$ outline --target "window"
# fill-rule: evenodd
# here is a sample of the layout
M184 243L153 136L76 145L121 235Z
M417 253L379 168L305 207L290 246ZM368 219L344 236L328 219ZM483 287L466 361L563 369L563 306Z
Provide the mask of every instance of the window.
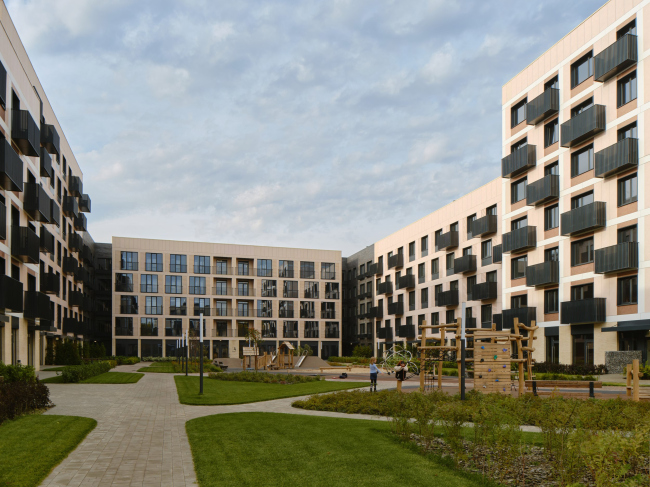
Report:
M262 338L277 338L277 324L275 320L263 320L262 323Z
M525 277L525 273L527 262L527 256L523 256L516 258L511 259L511 279L513 280L523 278Z
M477 280L476 276L471 276L467 278L466 284L467 296L467 300L471 302L472 298L473 289L477 282Z
M636 99L637 97L637 82L636 71L634 71L621 79L617 83L617 100L618 108Z
M439 314L438 312L435 312L431 313L431 325L435 326L440 324L439 321ZM436 333L435 328L434 330L430 330L430 332Z
M133 292L133 274L129 273L116 273L115 288L115 292Z
M141 325L140 336L158 336L158 318L146 318L142 317L141 320Z
M272 300L257 300L257 314L256 312L257 317L272 317Z
M617 131L617 140L619 141L623 140L627 138L638 138L638 134L637 123L635 122Z
M158 293L158 275L152 275L143 274L141 277L141 293Z
M621 306L626 305L637 304L638 300L637 299L638 290L637 279L637 275L633 276L629 276L618 279L618 290L617 305Z
M277 281L273 280L263 279L261 282L261 297L277 297Z
M428 255L428 236L425 236L421 238L421 257L424 257Z
M327 282L329 283L325 283L325 299L339 299L339 283L331 283ZM368 283L368 292L370 295L371 298L371 283Z
M251 262L247 261L238 261L237 264L237 275L244 276L251 276L253 275L251 267Z
M439 260L437 257L436 259L432 259L431 264L431 274L432 280L438 279L439 277Z
M497 282L497 271L491 271L486 274L486 282Z
M145 264L145 270L149 272L162 272L163 270L162 253L146 253L145 256L146 261Z
M492 263L492 243L491 239L481 242L481 253L482 265L488 265Z
M553 336L546 336L546 362L548 363L559 364L559 335Z
M250 287L249 282L244 281L241 281L237 282L237 295L240 296L252 296L254 295L254 291L255 290Z
M443 287L441 283L440 285L436 285L434 291L434 298L437 303L438 298L438 294L443 292Z
M593 283L589 283L591 284L586 284L574 286L571 287L571 301L578 301L587 299L591 299L594 297L593 292Z
M450 231L454 232L458 232L459 226L458 227L458 222L455 222L450 225Z
M301 301L300 304L300 317L303 318L315 318L315 311L314 302L310 301Z
M163 313L162 309L163 305L163 297L153 296L146 296L145 300L145 314L150 315L162 315Z
M593 144L590 145L582 149L571 154L571 177L575 177L588 171L594 169L594 153Z
M284 321L283 326L283 338L298 338L298 321Z
M133 336L133 317L116 317L115 322L115 336Z
M522 228L527 227L527 217L522 217L511 222L511 231L514 231Z
M321 263L321 279L326 279L331 280L335 279L336 275L335 270L335 264L333 263Z
M174 336L178 337L182 336L182 319L165 318L165 336L170 337L174 337Z
M321 302L321 316L319 316L323 319L334 319L336 318L335 309L335 303L331 302Z
M165 276L165 293L180 294L182 293L182 276Z
M455 280L450 282L450 290L458 290L459 288L458 280Z
M182 297L170 297L170 315L187 315L187 305L186 298ZM221 315L225 316L226 301L221 301L221 303L224 303L224 313Z
M544 144L545 148L551 146L559 141L559 122L557 118L556 119L544 125Z
M409 261L411 261L415 260L416 257L415 252L416 254L415 245L415 241L409 243Z
M545 176L554 175L559 175L559 165L558 161L556 161L550 164L549 164L544 167L544 174Z
M515 127L521 123L526 119L526 110L527 98L525 98L511 108L511 128Z
M169 272L187 272L187 256L178 254L170 254L170 265Z
M138 296L122 295L120 301L120 314L138 314Z
M227 281L218 280L215 284L215 294L218 295L228 295L228 288Z
M304 297L307 299L319 299L319 291L318 282L312 281L305 281L304 284Z
M545 249L544 254L544 261L547 262L558 262L559 260L559 247L553 247L555 248Z
M206 256L194 256L194 273L199 274L210 274L210 257Z
M410 291L408 297L409 307L409 311L413 311L416 309L416 305L415 301L416 301L415 291Z
M446 313L446 324L455 323L456 319L455 318L455 310L447 310Z
M617 239L618 243L631 242L637 242L637 225L632 226L623 228L618 230Z
M279 260L279 277L290 278L294 278L294 262L287 260Z
M318 322L316 321L307 321L304 325L304 338L318 338L319 336L319 331Z
M622 28L617 32L617 39L618 39L622 38L625 34L636 35L637 33L636 24L636 20L634 20Z
M305 262L301 261L300 266L300 278L305 279L314 279L315 277L315 269L314 262Z
M215 303L215 316L228 316L228 301L224 301L218 300Z
M463 249L462 254L463 256L472 255L472 248L471 246Z
M439 237L441 236L442 232L442 230L437 230L434 234L434 241L435 251L438 251L439 249Z
M553 205L545 208L544 211L544 227L545 231L546 231L559 227L559 207L557 203Z
M189 294L195 294L206 295L206 277L200 277L190 276L189 281Z
M520 296L515 296L511 297L511 308L514 309L518 309L527 307L527 295L518 295Z
M425 277L425 263L422 263L418 265L418 283L424 283L426 278Z
M527 136L511 145L511 153L513 153L520 149L521 149L527 146Z
M559 75L558 77L557 75L546 82L545 81L544 87L544 91L551 88L555 89L559 89Z
M618 180L618 207L623 206L637 201L638 197L638 184L637 173L631 175L624 178Z
M486 209L486 215L490 215L497 216L497 205L492 205Z
M559 313L559 293L558 289L552 289L544 291L544 313L546 314Z
M594 53L590 52L584 56L571 65L571 88L574 88L586 80L593 75L593 54Z
M120 270L133 270L138 271L138 256L137 252L129 252L121 251L121 265Z
M325 325L325 338L329 338L331 339L335 338L339 338L339 323L337 322L326 322Z
M482 305L481 308L481 322L484 327L486 327L491 326L492 322L492 307L491 303L486 305Z
M585 206L594 202L594 196L593 191L589 191L589 192L582 194L571 199L571 210Z
M584 112L593 106L593 98L590 98L571 109L571 116L572 118Z
M593 236L585 239L577 241L571 243L571 266L577 266L590 263L594 261L594 241Z
M272 272L272 259L257 259L257 277L272 277L273 273Z
M454 273L453 271L454 265L454 253L450 253L446 255L446 263L447 275L450 275Z
M423 308L423 309L428 307L428 288L422 288L421 290L421 294L420 298L421 302L421 308Z
M473 237L472 229L473 225L472 226L473 222L478 218L476 218L476 214L474 214L467 217L467 238L470 239Z

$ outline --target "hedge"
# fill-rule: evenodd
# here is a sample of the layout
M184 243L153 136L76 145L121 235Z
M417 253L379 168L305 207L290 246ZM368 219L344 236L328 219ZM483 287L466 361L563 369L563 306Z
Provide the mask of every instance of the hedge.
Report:
M587 365L559 364L540 362L536 362L533 368L535 373L554 373L570 375L578 375L585 376L589 375L594 376L607 374L607 369L605 365Z
M321 380L320 376L307 376L291 374L277 374L262 372L243 371L236 373L210 373L208 378L217 380L226 381L251 382L289 384L316 382Z
M6 365L0 362L0 375L5 383L11 383L20 381L23 382L36 382L35 370L32 366L12 365Z
M108 360L113 360L117 362L117 365L132 365L136 364L140 362L140 358L138 357L115 356L114 356L110 356L112 357L108 357Z
M32 381L20 381L0 383L0 424L7 420L13 419L20 415L25 414L38 409L43 409L52 406L49 397L49 390L47 386L36 380Z
M178 360L174 357L142 357L142 361L145 362L171 362L175 360Z
M77 383L81 381L110 371L112 365L107 361L100 362L95 362L87 364L75 366L68 366L63 369L62 373L63 383Z

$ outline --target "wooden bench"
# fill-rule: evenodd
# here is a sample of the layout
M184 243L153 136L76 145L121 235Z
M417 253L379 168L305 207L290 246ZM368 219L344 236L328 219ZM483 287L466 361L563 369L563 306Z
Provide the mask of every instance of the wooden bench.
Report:
M526 380L525 384L528 389L532 388L533 395L549 395L554 393L556 389L589 389L589 397L595 397L594 390L595 388L602 389L602 381L575 381L541 380ZM582 396L586 393L578 392L580 393L561 392L565 396ZM538 391L538 388L550 388L555 389L552 391Z
M319 368L321 373L325 370L346 370L349 372L351 372L351 366L333 366L331 367L321 367Z

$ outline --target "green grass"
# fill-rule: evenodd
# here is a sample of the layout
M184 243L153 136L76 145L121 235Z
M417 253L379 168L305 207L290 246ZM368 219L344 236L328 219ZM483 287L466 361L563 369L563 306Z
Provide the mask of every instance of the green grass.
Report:
M154 362L149 366L138 369L138 372L151 373L184 373L185 371L178 362ZM210 362L204 362L204 372L206 375L210 372L221 372L221 370ZM189 373L199 373L199 363L190 361L189 366Z
M491 485L480 477L460 472L433 456L420 453L416 447L399 439L390 432L390 425L386 422L268 413L233 413L203 417L186 422L186 427L200 486L246 486L271 485L294 486L300 485L321 486L384 486L437 485L449 487L469 487Z
M63 370L65 366L61 366L57 367L53 367L49 368L41 369L41 371L61 371Z
M602 386L611 386L626 387L626 383L622 382L603 382ZM650 387L650 384L640 384L640 387Z
M145 374L139 373L117 372L108 372L81 381L79 384L129 384L138 382ZM64 383L61 375L42 380L43 383Z
M137 372L154 373L175 373L174 368L172 362L153 362L150 366L140 368Z
M199 377L193 376L187 377L178 375L174 377L180 402L184 404L195 405L222 405L250 403L290 397L295 397L369 386L369 382L341 382L321 381L288 385L260 383L222 381L204 378L204 396L199 396Z
M39 485L55 466L68 456L97 424L94 419L71 416L43 415L29 415L21 417L16 420L3 423L0 430L0 485L16 487Z

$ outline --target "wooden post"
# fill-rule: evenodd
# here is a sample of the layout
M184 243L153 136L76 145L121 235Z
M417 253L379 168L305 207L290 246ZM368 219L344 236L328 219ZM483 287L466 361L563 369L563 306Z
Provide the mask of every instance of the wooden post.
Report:
M639 360L634 358L633 363L633 400L639 402L640 398L639 369Z
M402 393L402 382L401 380L397 380L397 391L398 393Z
M461 362L459 361L460 357L460 346L462 323L462 318L458 318L456 324L457 322L456 333L456 357L458 378L458 382L459 394L462 394L461 374L462 372Z
M425 391L425 374L426 356L426 352L424 348L422 348L420 355L420 391L423 392ZM421 347L425 347L426 345L426 334L427 328L422 328ZM426 320L422 320L422 326L426 326Z
M443 365L444 353L441 349L441 355L440 359L438 363L438 390L441 391L442 389L442 373ZM444 345L445 341L445 328L441 328L440 334L441 338L441 346Z
M524 373L523 354L521 336L519 330L519 325L518 318L514 317L514 326L518 351L518 355L519 363L518 361L519 381L519 388L518 397L521 397L524 392L525 381L524 380Z

